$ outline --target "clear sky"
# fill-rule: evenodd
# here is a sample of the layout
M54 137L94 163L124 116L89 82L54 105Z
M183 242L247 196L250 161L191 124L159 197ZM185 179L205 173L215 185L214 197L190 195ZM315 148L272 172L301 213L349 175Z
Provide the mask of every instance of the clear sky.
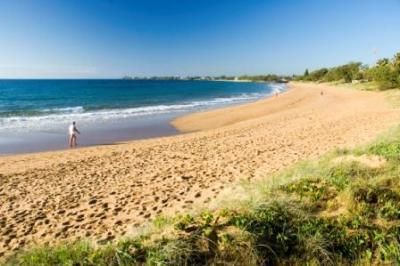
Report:
M302 73L305 68L313 69L324 66L332 66L353 61L360 61L371 64L378 58L389 57L400 50L400 0L237 0L125 0L0 0L0 77L7 78L97 78L120 77L124 75L142 76L161 75L216 75L261 74L272 73L283 74Z

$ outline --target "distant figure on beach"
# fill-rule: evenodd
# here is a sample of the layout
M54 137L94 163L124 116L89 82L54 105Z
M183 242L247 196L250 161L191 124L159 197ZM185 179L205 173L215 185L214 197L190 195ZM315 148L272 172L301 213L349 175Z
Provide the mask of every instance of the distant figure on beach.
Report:
M77 146L77 134L81 134L80 133L76 126L76 122L74 120L71 125L69 127L69 144L70 148L73 148Z
M322 92L321 90L320 95L323 96L324 94L323 90Z

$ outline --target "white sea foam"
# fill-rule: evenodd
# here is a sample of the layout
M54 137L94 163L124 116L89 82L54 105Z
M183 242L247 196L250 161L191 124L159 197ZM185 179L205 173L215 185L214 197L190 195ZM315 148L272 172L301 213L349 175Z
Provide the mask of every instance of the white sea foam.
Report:
M277 83L272 83L274 84L269 84L269 87L272 88L271 93L269 94L273 94L281 92L285 90L286 89L286 85L285 84Z
M215 98L211 100L201 100L178 104L146 106L120 109L112 109L91 111L87 111L81 106L63 108L41 109L42 115L30 116L22 116L0 117L0 126L1 130L16 130L20 131L39 130L45 130L63 127L71 121L79 121L80 124L105 122L120 119L151 116L166 114L187 112L210 108L214 106L221 106L252 101L284 90L286 86L279 84L271 84L272 90L267 94L254 93L237 95L239 96L220 98Z
M77 107L73 107L57 108L50 108L39 110L40 112L45 113L80 113L84 112L84 108L81 106L75 106Z

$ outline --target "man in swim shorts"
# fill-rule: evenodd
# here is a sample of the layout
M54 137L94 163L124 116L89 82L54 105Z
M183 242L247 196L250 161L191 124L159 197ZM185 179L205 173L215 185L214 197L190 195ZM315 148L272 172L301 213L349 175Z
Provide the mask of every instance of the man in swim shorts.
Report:
M76 122L74 120L71 125L69 127L69 144L70 148L73 148L77 146L77 134L81 134L80 133L76 126Z

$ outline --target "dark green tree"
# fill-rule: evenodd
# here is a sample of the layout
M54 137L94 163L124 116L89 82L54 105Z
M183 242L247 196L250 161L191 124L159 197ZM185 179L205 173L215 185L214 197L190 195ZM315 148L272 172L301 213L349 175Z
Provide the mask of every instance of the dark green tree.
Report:
M378 65L376 66L381 66L388 65L390 62L388 58L382 58L384 59L379 59L376 64Z

